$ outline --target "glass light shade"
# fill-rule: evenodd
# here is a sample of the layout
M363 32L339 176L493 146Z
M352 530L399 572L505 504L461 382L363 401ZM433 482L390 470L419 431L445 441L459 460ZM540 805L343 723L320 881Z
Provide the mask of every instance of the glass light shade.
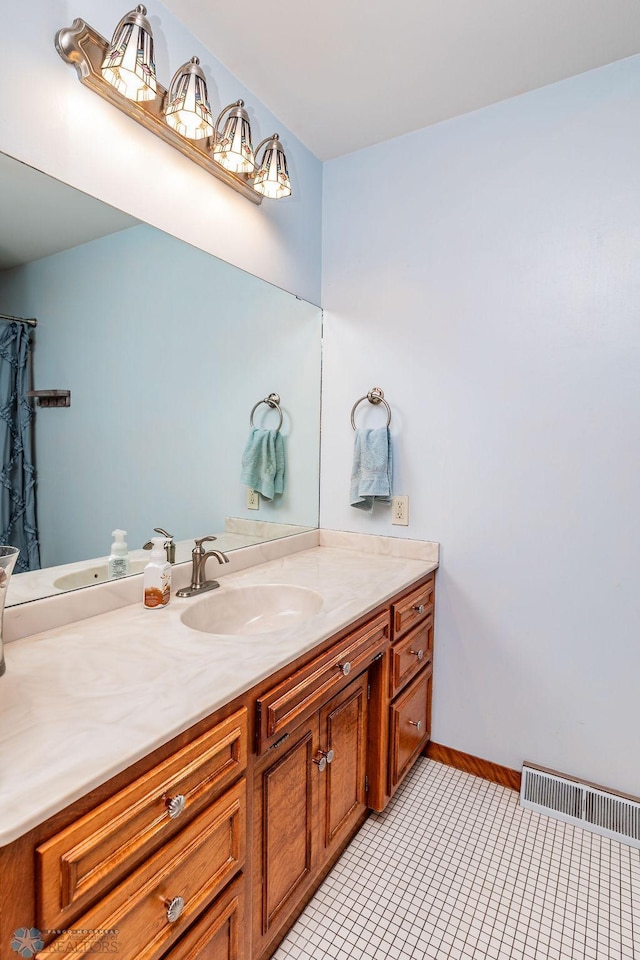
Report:
M197 57L193 58L179 68L172 79L167 98L165 117L167 124L187 139L198 140L212 136L214 132L213 121L209 104L205 77Z
M256 151L256 155L264 143L265 147L261 160L257 162L258 170L253 181L253 186L255 190L267 198L278 199L290 196L292 192L291 183L288 173L285 153L280 143L278 134L274 134L271 138L261 143Z
M235 104L225 108L220 115L216 127L215 142L213 148L213 159L230 172L249 174L255 170L255 162L254 153L251 141L251 131L248 115L244 108L244 102L240 100ZM218 129L221 118L227 111L231 111L225 123L223 131L220 135Z
M146 9L142 4L122 18L115 31L111 44L106 54L101 68L103 77L128 99L138 102L153 100L156 96L156 70L153 55L153 39L150 24L146 17Z

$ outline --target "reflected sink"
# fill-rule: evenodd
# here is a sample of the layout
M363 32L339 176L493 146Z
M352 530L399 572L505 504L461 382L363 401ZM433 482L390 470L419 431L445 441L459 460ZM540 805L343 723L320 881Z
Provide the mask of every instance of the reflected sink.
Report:
M189 628L210 634L229 635L246 635L271 633L301 623L318 613L323 605L323 598L319 593L307 588L290 585L264 584L248 587L229 587L212 593L197 601L182 614L181 620Z
M65 590L69 590L109 581L108 568L108 564L105 563L98 566L94 566L79 570L62 576L53 581L53 585L56 589ZM132 575L141 573L149 560L130 560L129 574Z

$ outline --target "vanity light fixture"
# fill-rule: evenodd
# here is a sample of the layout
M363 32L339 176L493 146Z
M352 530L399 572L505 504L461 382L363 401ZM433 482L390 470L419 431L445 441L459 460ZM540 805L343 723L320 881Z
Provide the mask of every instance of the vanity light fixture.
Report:
M205 77L197 57L180 67L174 76L168 91L157 81L153 56L153 38L145 7L140 5L121 19L110 43L82 19L75 19L71 27L60 29L55 38L56 49L63 60L75 66L79 81L197 164L256 204L260 204L263 197L278 199L292 195L285 154L277 134L263 140L254 154L249 118L242 99L224 108L214 126L209 106ZM264 147L262 158L257 162L258 151ZM222 131L218 128L226 115Z
M104 79L126 98L137 102L141 102L155 99L157 94L156 75L153 51L153 38L150 24L146 16L146 8L139 4L135 9L124 16L118 25L101 67Z
M194 56L177 70L171 82L166 100L165 115L167 124L187 139L198 140L211 137L214 131L212 117L208 99L206 80L198 58Z
M222 110L216 122L212 151L214 160L226 169L232 172L250 174L255 171L255 159L251 139L251 129L248 115L244 107L244 101L240 99ZM220 123L225 114L228 114L222 133L219 132Z
M262 159L257 161L258 170L253 181L254 189L267 198L278 199L290 196L292 192L285 154L280 142L279 135L277 133L262 141L256 149L256 158L264 145Z

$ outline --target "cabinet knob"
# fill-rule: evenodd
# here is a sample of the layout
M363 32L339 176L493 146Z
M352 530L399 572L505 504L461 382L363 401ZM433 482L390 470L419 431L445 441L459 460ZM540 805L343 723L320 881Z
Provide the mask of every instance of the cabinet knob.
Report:
M413 721L409 720L408 723L411 725L415 726L419 733L422 729L423 724L421 720L417 721Z
M424 604L420 604L418 605L414 605L413 609L419 614L421 615L423 614L425 609Z
M413 655L416 656L419 661L421 661L424 657L424 652L421 648L417 650L412 650L408 651Z
M179 816L185 810L186 800L184 796L180 794L173 797L166 798L166 804L169 817L173 819Z
M346 662L338 665L338 668L342 673L345 677L349 675L351 671L351 662Z
M328 751L319 751L323 756L326 760L327 764L331 764L334 760L335 754L333 749L329 749Z
M166 914L167 920L172 923L177 921L181 915L185 905L185 900L179 896L169 900L165 900Z
M319 772L323 772L327 766L327 759L326 755L323 755L319 758L314 758L312 762L318 766Z

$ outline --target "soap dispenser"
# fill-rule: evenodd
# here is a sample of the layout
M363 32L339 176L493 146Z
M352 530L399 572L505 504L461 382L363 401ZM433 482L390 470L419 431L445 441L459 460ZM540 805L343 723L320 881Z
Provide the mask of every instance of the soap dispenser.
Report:
M129 575L129 557L127 544L125 540L128 531L117 529L111 532L114 540L111 546L111 551L108 562L108 575L109 579L114 579L123 577Z
M153 537L152 542L151 559L144 569L143 582L143 605L150 609L166 605L170 602L171 584L171 565L167 560L165 548L165 537Z

